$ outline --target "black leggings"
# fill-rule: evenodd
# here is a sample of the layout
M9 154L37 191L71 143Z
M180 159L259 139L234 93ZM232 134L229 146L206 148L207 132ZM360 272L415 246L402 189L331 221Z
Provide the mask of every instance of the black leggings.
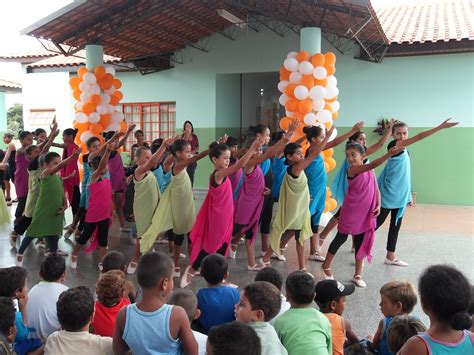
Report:
M201 250L197 257L195 261L193 262L192 267L194 270L198 270L200 267L203 259L210 254L206 252L203 250ZM227 249L228 245L227 243L224 243L221 247L216 253L220 254L224 256Z
M32 221L32 218L22 215L15 224L14 226L14 230L17 235L23 235L28 228Z
M382 207L379 215L377 218L377 223L376 230L384 223L389 213L391 213L391 216L389 229L387 243L386 250L390 252L395 252L399 231L401 227L402 222L402 218L399 219L397 225L395 225L396 221L396 217L398 213L399 209L387 209Z
M80 204L80 190L79 186L74 186L72 199L71 206L72 211L73 215L76 215L78 213Z
M85 219L86 213L87 211L85 207L80 207L77 213L77 216L79 219L78 227L77 227L79 231L83 231L84 229L85 223Z
M53 253L57 252L58 246L58 242L59 238L57 235L47 236L41 237L47 239L48 244L50 249L50 252ZM26 235L22 242L18 251L18 254L23 255L25 251L30 244L34 239L40 239L38 238L31 237Z
M83 231L77 241L77 243L81 245L85 245L92 235L97 225L97 233L98 243L100 247L107 247L109 224L110 219L106 219L98 222L85 222Z
M348 234L344 234L338 231L334 239L331 243L328 249L328 253L335 255L340 247L345 243L348 237ZM364 236L364 233L360 233L362 234L354 235L353 238L355 250L355 254L356 256L362 244Z
M244 225L234 223L232 235L233 237L242 231ZM246 240L251 240L253 237L253 226L252 226L245 232L244 236Z
M184 240L184 234L176 234L172 231L174 230L168 230L165 234L168 240L168 241L176 243L174 244L180 246L183 244ZM189 237L189 233L188 236L188 243L190 243Z
M27 195L19 198L18 199L18 204L16 209L15 214L16 219L18 219L23 215L26 204Z
M273 195L270 191L270 193L264 197L264 203L261 214L260 219L260 230L261 234L270 234L270 228L273 212L273 208L274 200ZM265 176L265 187L271 189L273 182L273 174L270 169Z

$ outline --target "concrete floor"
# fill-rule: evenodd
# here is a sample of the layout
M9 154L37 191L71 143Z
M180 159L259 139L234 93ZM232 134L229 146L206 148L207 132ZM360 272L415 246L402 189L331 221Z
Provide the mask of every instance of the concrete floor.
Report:
M426 266L436 263L446 263L453 264L465 273L474 284L474 258L472 257L474 248L474 208L470 207L419 205L415 207L407 209L398 243L397 255L411 265L407 268L383 265L388 221L377 233L373 262L365 266L364 279L369 286L365 289L357 289L355 293L348 297L344 315L352 324L356 332L361 338L375 332L378 322L382 317L379 307L379 289L386 282L392 280L408 280L416 285L418 276ZM93 288L98 277L97 262L97 253L93 254L80 254L77 271L67 268L67 284L71 287L83 285ZM348 242L340 250L332 268L335 278L342 282L349 282L353 274L354 257L350 252L350 243ZM236 260L229 260L230 281L243 286L253 281L256 272L246 271L246 256L243 246L241 246ZM24 266L29 272L28 284L31 288L39 279L38 273L40 261L44 255L32 246L26 251ZM122 251L128 258L132 255L133 247L127 234L119 233L115 222L110 232L109 249ZM4 228L0 233L0 267L4 267L14 265L15 251L11 249L8 240L9 228ZM272 265L280 270L285 276L297 268L296 253L293 242L288 247L287 262L272 261ZM320 280L319 262L308 261L308 269ZM428 326L428 319L422 312L421 308L418 304L413 314L419 316ZM203 278L196 278L192 286L193 291L205 286ZM61 239L60 248L68 251L72 250L73 243ZM156 250L167 251L168 245L156 244ZM199 208L202 197L197 193L196 202ZM181 267L183 271L187 261L183 258ZM135 276L127 277L136 284ZM256 246L256 250L261 250L259 241Z

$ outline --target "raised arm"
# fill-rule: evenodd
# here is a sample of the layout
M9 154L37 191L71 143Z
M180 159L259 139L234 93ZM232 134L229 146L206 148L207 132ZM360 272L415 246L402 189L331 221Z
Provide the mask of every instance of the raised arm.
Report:
M42 174L43 176L47 176L55 174L64 167L69 164L69 162L80 155L82 151L80 147L71 155L67 158L63 160L57 165L55 167L49 168L44 169Z
M56 122L55 121L51 127L51 130L50 135L49 135L47 140L44 145L40 148L40 155L44 154L44 153L48 152L55 138L59 135L60 131L58 130L58 126Z
M161 146L151 157L146 164L137 167L135 171L134 175L137 180L141 180L145 174L149 171L155 166L156 166L158 162L166 150L169 146L174 140L174 138L170 138L166 140L165 140Z
M392 118L390 121L385 133L379 141L372 145L368 147L365 154L368 156L372 154L383 147L392 134L392 129L394 122L395 124L395 119Z
M119 138L123 135L123 133L117 132L116 132L109 141L103 144L96 152L90 153L89 154L88 158L88 162L91 162L93 158L94 158L97 156L103 156L103 155L107 148L107 144L116 143L117 143Z
M347 173L349 177L353 177L361 173L374 169L380 165L392 156L397 154L401 152L405 148L401 147L392 147L387 153L371 162L370 163L357 166L352 166L348 169L348 173Z
M179 174L179 173L190 165L205 157L209 155L209 149L206 150L190 158L177 163L175 165L173 169L175 175Z
M405 147L424 139L443 129L450 128L455 126L459 124L459 122L450 122L451 118L448 118L439 125L431 129L421 132L418 134L410 138L403 140L397 140L396 145L399 146Z
M330 142L326 143L326 145L323 150L327 150L328 149L333 148L344 142L348 140L348 138L352 136L353 134L362 130L364 126L364 122L360 121L355 124L350 131L342 135L335 137L335 139ZM333 126L334 128L334 123Z
M128 138L131 133L135 129L136 125L137 124L131 124L127 129L127 130L124 135L122 139L120 139L118 148L122 147L126 142Z
M107 148L104 155L103 155L101 159L98 167L94 172L91 179L91 182L95 182L103 175L107 168L108 161L110 157L111 152L117 149L118 144L115 142L111 142L113 143L108 143L106 144Z

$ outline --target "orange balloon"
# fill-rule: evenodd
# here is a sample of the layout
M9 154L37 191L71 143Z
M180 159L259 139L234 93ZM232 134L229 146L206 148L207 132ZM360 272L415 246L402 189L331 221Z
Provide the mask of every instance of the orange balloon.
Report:
M313 75L304 75L301 80L300 84L305 86L309 91L314 85L315 80L313 76Z
M113 81L113 85L116 89L120 89L122 86L122 82L118 79L114 79Z
M80 101L80 96L82 92L78 89L77 89L73 91L73 97L78 101Z
M339 113L338 112L334 112L332 115L333 120L336 120L338 117Z
M303 114L299 112L294 112L293 116L295 117L293 118L297 118L302 122L304 122L304 114Z
M324 65L325 60L325 56L321 53L315 53L311 59L311 62L313 65L315 67Z
M298 111L304 114L310 113L312 111L313 107L313 101L310 99L303 99L305 100L301 100L298 105Z
M326 102L331 103L336 101L337 99L337 97L333 97L335 98L325 99Z
M299 52L298 53L296 58L299 62L308 61L310 59L310 55L308 51L303 50Z
M293 98L289 98L286 102L285 106L288 111L293 112L298 111L298 108L299 100Z
M71 87L73 90L77 90L79 87L79 85L81 82L82 81L81 78L77 77L72 77L71 79L70 77L69 83Z
M336 168L336 161L333 157L329 158L325 161L328 163L329 167L329 169L330 171Z
M113 83L113 77L110 73L106 73L103 78L98 81L98 84L101 89L106 90L110 89Z
M79 131L83 131L88 129L89 125L89 123L88 122L84 123L80 123L76 121L73 122L73 127ZM76 137L80 137L80 135L76 134Z
M97 79L98 80L102 79L105 76L106 72L105 67L103 66L98 66L94 69L94 73Z
M294 98L294 91L297 86L297 84L291 83L289 84L288 84L284 90L285 95L289 97L290 98Z
M327 52L329 53L325 53L324 56L325 59L324 64L334 65L336 62L336 55L332 52Z
M99 123L104 129L104 130L110 125L111 121L111 115L109 114L105 114L107 115L101 115L101 117Z
M114 106L118 105L118 104L120 100L117 96L113 95L110 95L110 104Z
M89 131L95 135L100 135L103 131L104 129L100 124L96 123L97 124L91 124L89 128Z
M82 140L81 142L80 137L77 133L76 136L74 140L74 143L79 146L81 143L82 145Z
M328 148L330 149L325 150L322 152L325 158L327 158L332 157L334 153L334 149L332 148Z
M333 75L335 74L336 70L334 65L329 65L325 66L327 73L328 76Z
M329 172L329 165L325 160L324 165L326 173Z
M83 105L83 107L82 111L87 115L88 115L93 112L95 111L95 106L91 103L87 103Z
M90 102L95 106L100 105L100 104L102 100L100 95L92 95L90 98Z
M326 128L326 129L330 129L332 125L332 123L330 122L325 122L324 124Z
M325 79L320 80L316 79L315 80L315 85L319 85L325 87L326 87L327 83L327 80Z
M336 209L337 205L337 201L335 199L331 198L329 198L327 202L329 203L329 210L331 211Z
M285 80L288 81L291 73L283 66L281 66L280 69L280 79L281 81Z
M78 76L82 79L82 78L88 71L86 67L85 66L81 66L83 67L78 68L77 72Z
M329 111L332 112L332 106L330 104L326 103L324 107L324 109Z
M124 133L127 130L128 126L126 122L124 121L123 120L120 124L120 132Z
M284 132L288 131L290 123L291 123L292 118L290 117L283 117L279 122L279 126Z
M120 91L115 91L113 94L113 95L118 97L119 101L123 99L123 93Z

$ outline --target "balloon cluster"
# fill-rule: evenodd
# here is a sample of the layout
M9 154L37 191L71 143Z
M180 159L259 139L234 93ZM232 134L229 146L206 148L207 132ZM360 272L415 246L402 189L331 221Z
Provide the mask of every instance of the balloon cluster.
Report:
M115 78L115 69L111 66L98 66L93 71L89 71L86 67L80 67L77 72L78 76L70 78L69 83L73 91L73 96L77 101L74 106L75 111L73 126L77 131L75 143L86 151L85 145L88 139L94 136L98 137L102 141L102 132L115 131L120 131L124 132L127 128L123 113L117 106L124 95L119 90L122 85L121 81Z
M280 119L280 128L286 132L293 118L298 118L302 124L292 137L292 141L300 140L304 135L303 130L304 126L318 126L329 128L333 125L333 121L337 119L340 105L337 99L339 92L337 85L337 80L334 75L336 71L335 65L336 57L334 53L330 52L323 54L318 52L312 56L305 50L298 52L290 52L285 60L283 65L280 69L280 81L277 88L282 94L279 99L280 104L286 108L286 116ZM323 151L325 171L328 172L336 168L336 162L333 156L334 152L333 148ZM328 187L326 197L326 207L324 213L337 208L336 200L332 198ZM308 147L309 141L302 144L305 151ZM338 134L335 128L330 141Z

